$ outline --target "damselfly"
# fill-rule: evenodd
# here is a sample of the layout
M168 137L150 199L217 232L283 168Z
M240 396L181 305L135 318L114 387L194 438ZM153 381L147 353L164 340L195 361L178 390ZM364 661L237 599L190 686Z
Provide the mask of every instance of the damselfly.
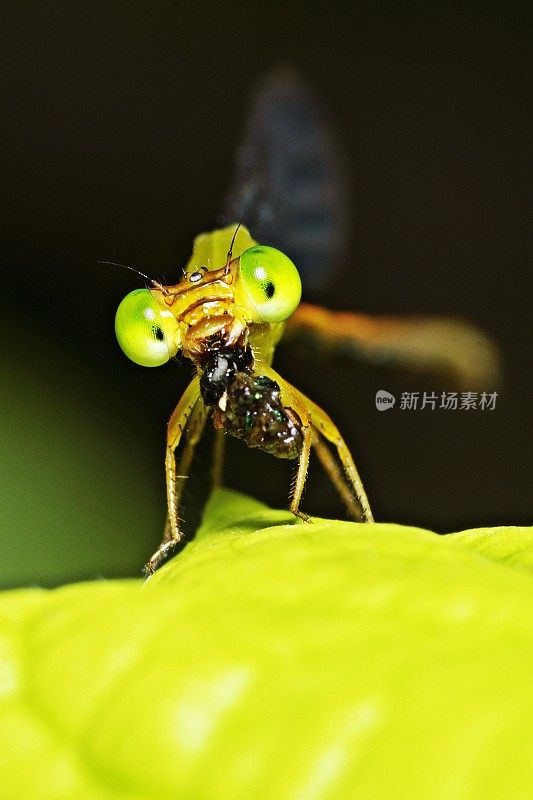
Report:
M366 493L347 445L329 415L271 368L275 347L282 335L303 336L316 344L379 363L451 372L463 383L485 383L496 371L496 354L489 341L472 326L454 319L369 317L361 314L331 312L311 304L300 304L302 286L298 270L316 285L341 256L346 229L343 168L337 157L334 140L305 85L289 71L271 73L256 93L238 157L235 180L226 201L219 228L196 238L191 257L179 282L169 286L150 279L150 288L138 289L125 296L116 313L116 333L120 346L132 361L145 366L159 366L180 353L192 361L197 371L168 422L165 466L168 512L163 542L144 568L149 575L175 553L182 538L179 512L182 489L198 442L209 419L216 430L213 473L215 485L221 481L224 435L229 434L250 446L298 463L290 495L290 511L303 520L310 519L299 509L312 447L354 519L369 523L373 519ZM175 453L183 443L178 465Z

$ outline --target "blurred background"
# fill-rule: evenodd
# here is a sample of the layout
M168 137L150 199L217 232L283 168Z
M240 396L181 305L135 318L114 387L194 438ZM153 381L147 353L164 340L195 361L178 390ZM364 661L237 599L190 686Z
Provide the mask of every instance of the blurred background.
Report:
M345 435L360 469L377 519L413 524L444 532L479 526L530 522L530 303L526 273L530 220L526 208L529 156L525 102L530 86L526 66L528 21L515 5L388 3L300 3L66 3L3 3L2 94L1 338L2 346L0 583L4 586L54 583L97 576L136 575L160 539L165 510L163 464L165 424L190 375L190 366L173 364L154 370L134 366L119 350L112 327L116 308L125 293L143 284L130 272L96 263L102 259L127 263L168 282L175 281L191 250L193 236L214 226L233 169L233 155L256 78L281 60L293 64L313 86L345 147L351 167L353 220L350 255L322 299L328 307L376 313L455 313L478 324L500 344L506 377L494 411L376 411L374 392L441 390L437 381L314 359L281 347L275 364L281 373L327 409ZM226 469L227 483L275 505L286 505L290 465L231 442ZM303 507L314 514L343 516L342 507L317 466L313 464ZM209 440L205 443L188 486L186 519L192 531L208 488Z

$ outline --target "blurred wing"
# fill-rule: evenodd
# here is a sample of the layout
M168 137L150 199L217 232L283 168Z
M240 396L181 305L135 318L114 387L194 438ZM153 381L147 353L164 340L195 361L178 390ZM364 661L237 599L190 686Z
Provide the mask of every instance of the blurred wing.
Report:
M301 304L287 323L286 338L297 339L325 356L338 354L359 362L364 362L379 366L436 374L459 389L468 390L495 389L501 379L499 351L490 338L472 324L456 318L421 316L402 317L374 316L349 312L334 312L309 304Z
M307 296L315 294L333 277L345 254L349 226L347 169L338 144L321 115L312 93L292 69L278 69L267 75L257 88L238 152L234 180L225 202L221 223L227 225L242 221L256 241L277 247L288 255L298 267ZM357 361L403 369L435 373L464 389L493 388L500 376L498 351L490 339L473 325L458 319L431 317L376 317L353 313L331 312L317 306L302 303L287 323L286 336L303 340L319 352L348 356Z
M335 266L340 264L343 256L348 225L347 210L346 169L337 144L321 116L312 94L295 72L289 69L279 69L268 74L257 88L238 152L234 180L226 199L220 222L224 225L241 222L248 228L256 241L276 247L286 253L295 263L301 275L305 292L312 295L329 281Z

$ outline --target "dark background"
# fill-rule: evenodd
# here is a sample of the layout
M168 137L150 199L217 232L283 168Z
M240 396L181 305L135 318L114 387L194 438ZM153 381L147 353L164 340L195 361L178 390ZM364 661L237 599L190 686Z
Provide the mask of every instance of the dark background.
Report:
M409 523L447 532L461 527L530 522L530 306L526 276L529 224L526 199L529 159L526 101L531 86L526 64L529 20L514 5L352 3L348 10L334 4L260 3L225 4L20 2L3 4L2 101L1 337L5 350L2 369L3 579L8 586L29 581L49 582L96 575L135 574L158 540L164 514L163 455L165 422L189 377L189 368L173 365L150 371L129 363L114 340L113 315L122 295L142 284L132 273L95 263L102 258L137 266L158 278L175 279L190 252L193 236L214 225L231 174L234 151L255 79L280 60L292 63L313 85L344 142L351 163L354 216L352 247L341 273L322 299L331 307L379 313L455 313L476 322L500 343L506 379L494 412L375 411L374 391L439 390L437 381L297 357L286 347L275 362L280 372L327 409L344 434L360 467L377 519ZM289 465L235 444L228 455L227 482L273 504L286 503ZM343 513L315 464L304 501L305 509L322 515ZM208 447L203 448L189 488L190 522L207 487Z

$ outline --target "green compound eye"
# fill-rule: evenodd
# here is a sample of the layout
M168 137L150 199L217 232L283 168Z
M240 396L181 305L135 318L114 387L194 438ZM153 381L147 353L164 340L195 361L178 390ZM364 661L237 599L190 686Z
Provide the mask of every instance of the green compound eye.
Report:
M160 366L169 360L170 354L161 311L156 301L148 289L138 289L129 293L121 302L117 310L115 320L115 330L118 343L126 355L134 362L140 365L150 367Z
M259 321L278 322L285 320L292 314L299 304L301 295L301 281L297 269L291 260L279 250L268 246L257 245L245 251L240 258L240 272L235 291L236 301L253 312Z

